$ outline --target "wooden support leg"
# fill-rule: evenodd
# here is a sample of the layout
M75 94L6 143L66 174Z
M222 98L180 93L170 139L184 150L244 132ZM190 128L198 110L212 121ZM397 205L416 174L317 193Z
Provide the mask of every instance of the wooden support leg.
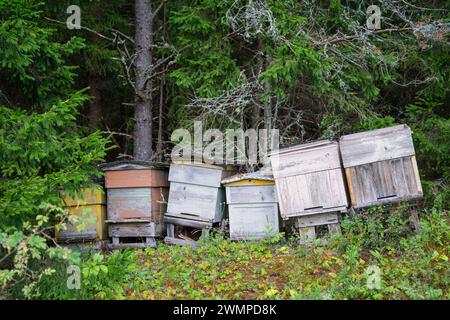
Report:
M315 226L311 226L313 227L301 227L299 228L300 240L300 244L305 244L312 241L316 238Z
M120 243L120 239L117 237L113 237L112 239L113 245L119 245Z
M210 229L208 228L203 228L202 230L201 239L207 241L209 238L210 233Z
M156 248L156 242L154 238L152 237L146 237L146 245L149 247Z
M334 235L342 233L341 232L341 231L339 223L334 223L336 224L328 224L328 229L330 234Z
M175 236L175 225L171 223L167 223L167 237L174 238Z
M418 233L420 232L420 225L418 213L417 209L415 206L411 208L411 212L409 220L410 220L413 225L414 229L415 232Z

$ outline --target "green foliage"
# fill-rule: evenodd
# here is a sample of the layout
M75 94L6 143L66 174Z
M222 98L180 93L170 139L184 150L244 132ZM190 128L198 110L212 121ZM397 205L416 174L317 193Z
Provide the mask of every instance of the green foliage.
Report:
M6 0L0 2L0 45L1 49L0 54L0 90L8 93L7 88L14 88L10 95L9 100L20 106L32 106L44 110L55 103L54 97L70 93L69 87L74 79L74 67L66 65L65 58L84 46L84 40L73 36L67 43L60 43L51 41L56 29L43 26L42 12L38 10L42 7L42 2L26 0Z
M38 270L31 270L28 265L49 256L65 259L71 258L70 253L65 250L48 246L47 242L50 238L52 226L67 219L67 213L60 207L62 198L65 193L74 193L84 187L93 185L91 178L101 174L92 164L103 160L106 153L107 140L98 132L86 136L75 124L79 105L87 99L79 93L64 101L59 101L44 114L32 113L0 107L0 180L0 251L5 258L1 261L10 266L0 271L0 287L5 288L15 283L21 283L25 294L29 292L35 281L52 269L41 272L42 266L35 264Z
M381 208L359 215L349 216L343 224L343 235L331 238L327 237L311 246L299 246L295 239L285 241L282 235L268 241L252 242L231 242L220 236L212 237L199 248L159 245L157 249L149 248L143 251L125 251L103 256L96 254L84 257L80 265L83 272L82 289L70 291L64 288L66 279L63 270L55 277L44 278L37 287L43 298L122 299L420 299L447 299L450 286L448 279L448 265L450 232L448 212L434 209L421 212L421 232L416 235L405 231L406 219L401 210L387 215L380 221ZM377 266L381 272L380 288L369 288L367 283L371 273L369 266Z
M81 259L74 264L79 267L81 272L81 285L80 289L68 289L66 284L67 280L67 268L69 263L61 264L54 260L49 263L51 267L55 269L55 273L50 277L46 277L42 278L33 293L33 297L43 299L109 299L113 298L122 299L127 295L128 286L133 286L133 282L140 276L141 272L137 267L137 257L133 251L119 251L109 255L105 255L89 251L81 254Z
M214 0L206 0L204 1L191 1L193 4L186 4L184 0L180 3L174 3L169 18L170 28L169 32L175 35L174 45L178 48L183 50L176 60L177 67L170 72L170 76L181 90L187 89L199 96L214 96L223 90L229 89L236 85L240 73L235 60L232 56L233 50L232 45L226 35L227 30L220 19L224 12L225 2Z

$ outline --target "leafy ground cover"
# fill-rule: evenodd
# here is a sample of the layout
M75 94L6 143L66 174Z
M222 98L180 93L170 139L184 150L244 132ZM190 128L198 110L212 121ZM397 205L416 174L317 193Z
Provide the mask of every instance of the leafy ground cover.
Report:
M421 231L417 234L412 233L405 212L387 213L380 209L347 217L342 223L343 235L332 238L326 237L308 246L299 246L295 237L286 240L283 234L263 242L231 242L220 235L213 237L200 248L159 245L157 249L117 251L111 254L93 254L80 257L82 281L80 290L68 290L66 286L67 273L64 266L56 267L56 273L41 280L35 291L35 297L57 299L449 299L450 295L448 259L449 255L449 216L447 211L432 210L421 212ZM378 286L371 284L374 269L379 268L381 281Z

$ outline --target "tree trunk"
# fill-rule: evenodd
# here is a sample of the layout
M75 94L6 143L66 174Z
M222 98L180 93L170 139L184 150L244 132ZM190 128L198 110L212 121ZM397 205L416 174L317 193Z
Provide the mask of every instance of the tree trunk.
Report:
M158 161L162 161L163 159L163 130L164 104L164 97L165 81L165 77L163 74L162 77L160 87L160 99L159 104L158 125L158 133L157 142L156 153L158 157Z
M94 97L94 99L89 101L88 106L88 114L89 126L95 129L99 129L100 124L102 116L102 104L100 84L101 84L100 80L98 76L94 74L90 74L89 79L89 86L90 88L89 95Z
M136 23L135 42L136 51L135 84L136 93L135 100L135 117L134 140L134 159L137 160L147 161L151 159L152 155L152 83L149 79L153 73L152 66L152 58L153 35L152 25L153 21L151 4L151 0L135 0L135 25Z

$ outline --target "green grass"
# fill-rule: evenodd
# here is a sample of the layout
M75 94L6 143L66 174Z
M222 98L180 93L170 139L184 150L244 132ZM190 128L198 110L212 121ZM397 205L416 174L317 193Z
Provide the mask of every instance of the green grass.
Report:
M342 223L343 232L341 236L323 239L309 246L299 246L296 239L285 240L282 235L264 242L231 242L218 235L213 237L200 248L159 245L157 249L119 251L109 255L96 254L82 257L81 269L83 273L81 290L69 290L65 287L67 275L63 266L59 266L54 275L43 279L39 285L37 297L49 299L449 299L450 295L448 259L449 253L449 235L448 212L422 212L420 234L413 234L408 227L407 217L400 213L386 215L382 209L348 217ZM377 266L381 271L380 288L370 289L367 284L370 273L370 266Z

